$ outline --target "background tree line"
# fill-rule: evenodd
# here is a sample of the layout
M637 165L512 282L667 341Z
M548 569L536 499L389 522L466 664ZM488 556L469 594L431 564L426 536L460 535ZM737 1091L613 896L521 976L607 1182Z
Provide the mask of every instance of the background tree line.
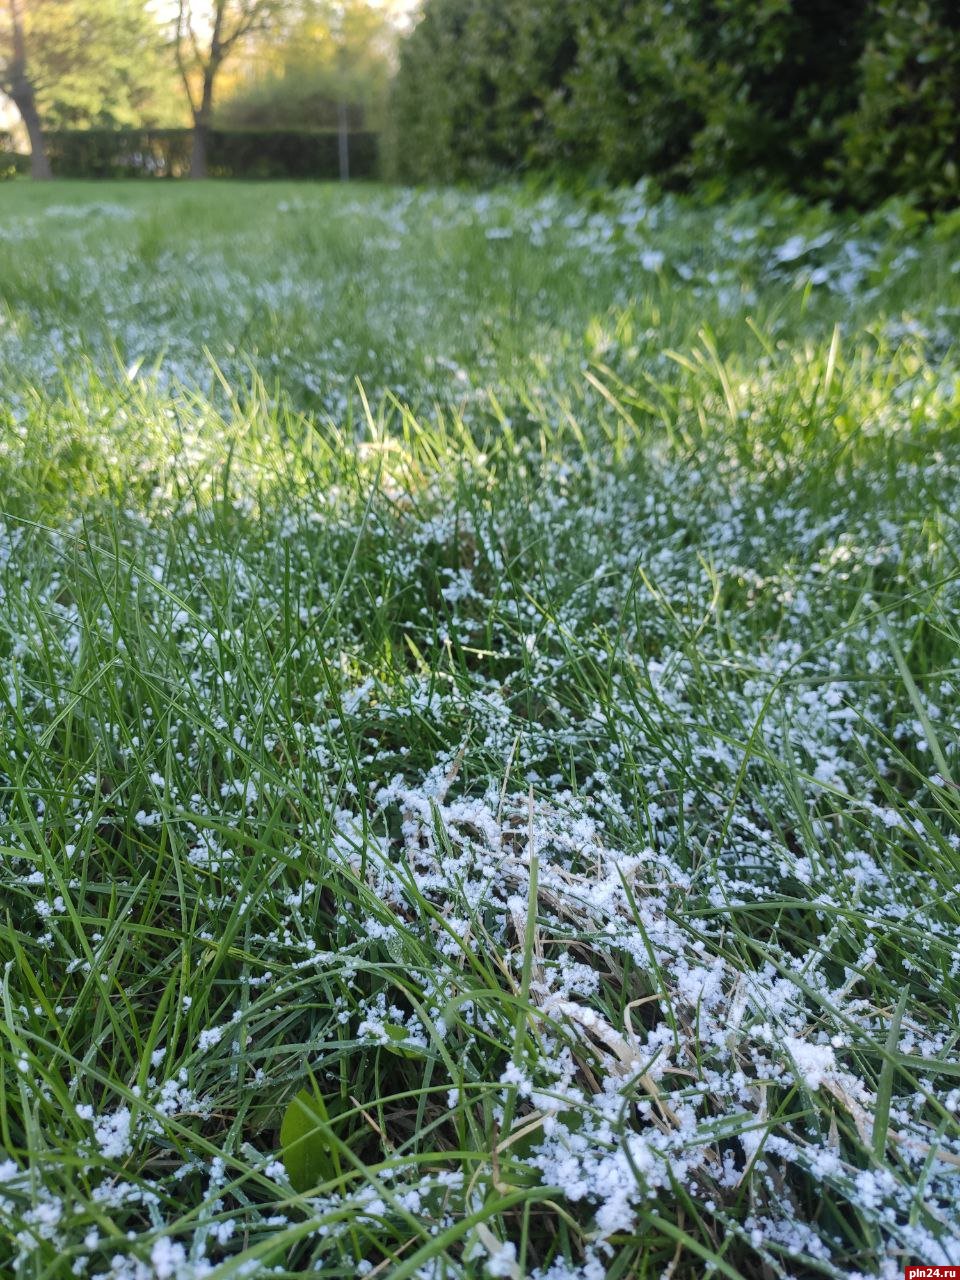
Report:
M523 170L594 177L621 184L651 174L668 187L736 180L780 184L810 195L866 203L897 193L908 193L927 206L950 204L960 197L960 5L954 0L426 0L420 23L403 44L392 98L390 163L395 176L406 181L482 180Z
M334 128L379 129L394 60L393 54L405 4L364 0L169 0L159 6L155 0L0 0L0 91L15 107L30 148L32 174L40 179L51 175L49 133L56 131L154 130L186 125L192 129L191 176L204 176L211 129L308 131ZM80 139L70 154L100 154ZM53 154L63 153L63 139L59 139Z

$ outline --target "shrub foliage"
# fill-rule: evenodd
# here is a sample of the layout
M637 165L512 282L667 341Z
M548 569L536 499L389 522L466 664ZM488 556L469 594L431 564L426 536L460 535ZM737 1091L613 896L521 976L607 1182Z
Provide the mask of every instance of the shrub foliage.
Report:
M390 167L408 182L468 179L547 168L623 182L651 174L673 188L704 180L760 179L816 195L863 203L895 193L913 195L925 205L944 205L960 195L960 10L951 0L726 0L427 0L422 19L403 45L393 98Z

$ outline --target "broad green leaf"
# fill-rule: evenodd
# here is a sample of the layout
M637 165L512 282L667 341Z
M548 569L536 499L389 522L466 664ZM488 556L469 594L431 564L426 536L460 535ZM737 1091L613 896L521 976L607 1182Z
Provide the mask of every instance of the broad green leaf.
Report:
M306 1088L293 1098L287 1108L281 1124L280 1137L282 1160L291 1183L297 1191L304 1192L320 1183L332 1180L340 1175L339 1157L331 1140L332 1129L328 1112L322 1097Z

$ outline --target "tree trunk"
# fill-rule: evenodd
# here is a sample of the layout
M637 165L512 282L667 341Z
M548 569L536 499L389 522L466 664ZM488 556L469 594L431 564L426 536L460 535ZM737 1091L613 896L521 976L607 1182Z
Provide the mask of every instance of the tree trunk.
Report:
M33 179L46 180L52 176L35 95L34 86L29 71L27 56L27 46L22 18L20 0L9 0L12 44L12 58L7 67L7 83L4 87L20 113L27 131L31 149L31 171Z
M46 149L39 113L37 109L33 88L29 81L22 79L11 88L10 96L18 109L27 131L31 152L31 177L36 180L46 180L53 177Z
M194 121L189 177L194 180L206 178L207 174L207 156L208 122L198 117Z
M204 70L202 92L199 105L193 107L194 128L193 132L190 171L189 175L191 179L204 179L207 175L207 158L209 129L212 112L214 84L222 58L218 42L220 31L216 28L212 44L210 60Z

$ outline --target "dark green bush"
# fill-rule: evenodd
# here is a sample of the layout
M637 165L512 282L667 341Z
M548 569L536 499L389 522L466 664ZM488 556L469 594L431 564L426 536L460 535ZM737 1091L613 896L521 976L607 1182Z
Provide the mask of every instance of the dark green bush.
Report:
M554 95L561 92L576 55L576 0L430 0L421 20L402 46L400 68L392 90L388 172L404 181L485 179L543 164L551 159L549 108Z
M95 129L50 131L46 135L47 151L55 176L70 178L95 178L177 176L189 167L191 132L185 129L125 130Z
M922 205L943 205L957 198L960 143L960 4L953 0L434 0L426 0L422 19L404 43L393 94L387 165L396 176L413 181L448 181L544 170L627 183L650 174L669 187L707 181L776 183L815 196L865 203L892 194L908 195Z
M844 147L838 170L840 184L860 203L874 201L893 191L913 194L921 204L940 207L957 203L960 196L960 8L954 0L879 0L860 66L861 89L858 107L847 121Z
M30 160L28 156L5 149L0 149L0 181L10 179L30 172Z
M212 130L209 136L208 155L209 172L214 176L256 178L333 179L339 177L339 137L336 131L313 132L283 131L270 132ZM373 178L379 175L379 138L374 132L353 132L348 135L350 175L355 178Z
M688 92L702 107L705 121L691 140L689 170L697 177L763 174L820 196L829 186L828 162L840 145L844 116L857 105L858 65L864 45L872 0L724 0L684 0L685 20L696 54L692 69L700 82Z
M0 181L10 179L29 172L30 166L30 158L15 151L12 136L4 131L0 131Z
M705 122L708 97L706 67L701 63L691 26L665 11L662 4L632 0L614 0L580 6L575 32L576 51L562 86L551 95L548 112L554 158L563 167L596 172L617 184L652 173L668 183L681 179L692 141Z

